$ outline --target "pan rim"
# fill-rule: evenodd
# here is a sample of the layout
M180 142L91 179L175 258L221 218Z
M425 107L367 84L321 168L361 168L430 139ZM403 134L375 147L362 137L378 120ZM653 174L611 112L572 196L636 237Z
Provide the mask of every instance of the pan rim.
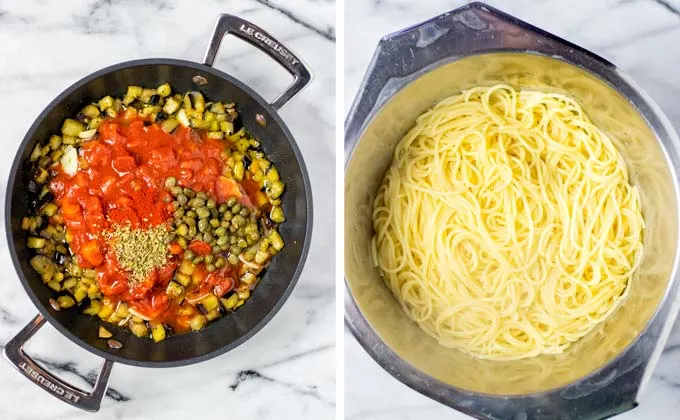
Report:
M168 58L149 58L122 62L108 66L85 76L65 89L51 101L36 118L26 133L19 146L10 169L5 197L5 222L6 238L13 266L25 291L42 316L58 331L72 342L89 352L107 360L131 366L161 368L185 366L202 362L219 356L239 346L254 336L267 324L271 321L288 299L298 282L308 255L312 236L313 220L313 208L310 178L300 150L292 134L275 109L263 98L251 88L232 76L213 67L187 60ZM235 85L249 95L273 117L275 122L282 130L293 151L301 170L306 207L306 219L304 239L300 256L289 284L272 308L255 326L233 342L201 355L170 361L146 361L127 358L98 349L74 334L53 317L47 308L38 298L29 284L21 267L12 234L12 226L11 219L13 191L9 186L14 184L21 169L23 153L40 125L50 111L74 91L101 76L125 69L149 65L168 65L184 67L210 73Z

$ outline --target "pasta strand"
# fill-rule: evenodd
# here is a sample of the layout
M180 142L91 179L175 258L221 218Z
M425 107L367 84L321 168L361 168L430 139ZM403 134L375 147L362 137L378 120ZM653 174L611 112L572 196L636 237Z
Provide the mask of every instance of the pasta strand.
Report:
M385 281L409 317L443 346L456 348L483 359L510 360L560 353L604 321L624 300L643 252L642 238L644 225L638 187L631 185L623 159L607 135L596 127L575 100L560 94L514 89L506 84L471 89L445 99L418 118L415 126L402 138L376 196L373 211L373 258Z

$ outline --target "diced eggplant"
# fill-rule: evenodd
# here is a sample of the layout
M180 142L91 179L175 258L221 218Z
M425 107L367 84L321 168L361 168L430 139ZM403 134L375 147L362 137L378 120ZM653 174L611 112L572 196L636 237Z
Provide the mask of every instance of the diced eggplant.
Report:
M134 322L132 319L129 323L129 328L130 330L135 336L140 337L144 337L149 335L149 331L144 322Z
M88 104L81 110L81 114L82 114L89 118L94 118L99 116L100 115L100 111L97 106L96 106L92 104Z
M150 322L152 339L156 342L160 342L166 338L166 333L165 328L162 323L156 322Z
M104 327L103 326L99 326L98 333L98 337L101 338L105 339L110 338L114 335Z
M161 129L167 133L171 133L179 126L179 122L177 119L173 118L169 118L161 123Z
M44 238L34 237L29 237L27 241L27 246L30 248L35 249L39 249L45 247L46 240Z
M201 303L207 311L207 312L211 312L219 307L219 300L216 295L210 294L201 300Z
M180 108L180 104L177 100L173 98L168 98L170 99L167 99L163 108L163 111L169 115L171 115L175 113Z
M194 331L198 331L204 328L206 323L206 320L204 315L200 314L196 314L190 319L189 324L192 330Z
M90 300L90 304L87 308L83 310L83 314L84 313L88 315L94 316L98 314L102 307L102 305L100 301L96 300Z
M107 96L99 100L98 105L101 111L105 111L106 109L111 108L114 104L114 100L111 96Z
M57 297L57 302L60 308L65 309L67 309L73 307L76 303L74 299L71 296L65 295Z
M277 223L282 223L285 221L285 217L282 208L278 206L276 206L272 207L269 218L270 217L271 221Z
M171 87L169 83L165 83L159 86L158 85L157 91L160 96L164 98L170 96L171 92Z
M85 130L85 126L80 122L73 119L67 118L64 122L61 129L62 134L66 136L78 136L81 132Z

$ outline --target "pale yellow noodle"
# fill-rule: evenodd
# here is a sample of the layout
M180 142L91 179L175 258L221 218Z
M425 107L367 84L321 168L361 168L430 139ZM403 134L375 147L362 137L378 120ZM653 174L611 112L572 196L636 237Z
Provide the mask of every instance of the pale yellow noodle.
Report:
M605 133L598 129L574 100L561 94L515 89L505 84L471 89L445 99L418 118L415 126L401 140L374 202L373 219L375 233L372 246L374 262L409 317L443 345L459 349L481 358L507 360L560 353L602 323L621 303L643 254L642 237L644 226L638 188L630 184L624 160Z

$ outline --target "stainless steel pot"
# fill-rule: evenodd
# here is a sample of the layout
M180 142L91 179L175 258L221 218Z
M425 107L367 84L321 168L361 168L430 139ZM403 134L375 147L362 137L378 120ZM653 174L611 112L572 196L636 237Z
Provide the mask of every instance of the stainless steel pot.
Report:
M678 177L680 142L670 123L650 98L613 64L577 46L480 3L473 3L382 39L346 121L345 224L345 305L347 326L370 355L392 375L415 390L460 411L481 419L602 419L634 408L662 349L678 311L678 282L676 278L678 255ZM604 326L569 348L562 356L545 356L514 362L483 361L441 346L406 317L373 266L369 244L372 235L371 206L375 192L391 159L396 143L413 124L417 116L443 98L473 86L488 85L500 82L522 87L563 92L577 99L597 125L608 133L626 159L633 182L641 186L646 223L644 259L627 301Z

